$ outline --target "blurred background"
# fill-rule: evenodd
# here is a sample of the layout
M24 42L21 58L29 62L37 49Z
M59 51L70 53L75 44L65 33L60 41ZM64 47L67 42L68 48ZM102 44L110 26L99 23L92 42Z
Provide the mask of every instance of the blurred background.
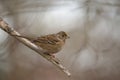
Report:
M120 80L120 37L119 39L120 33L120 1L118 0L0 0L0 16L12 27L13 27L24 36L35 37L48 34L56 33L60 31L66 31L70 37L66 42L65 46L63 48L60 52L56 54L56 57L60 59L63 65L70 70L72 76L69 78L57 68L52 64L43 58L37 53L25 46L9 35L0 29L0 80Z

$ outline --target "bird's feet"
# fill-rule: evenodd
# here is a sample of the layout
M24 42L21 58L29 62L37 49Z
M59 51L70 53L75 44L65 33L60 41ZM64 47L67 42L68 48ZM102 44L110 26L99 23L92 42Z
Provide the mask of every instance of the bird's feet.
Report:
M45 53L45 54L50 56L51 58L55 58L55 55L50 53Z

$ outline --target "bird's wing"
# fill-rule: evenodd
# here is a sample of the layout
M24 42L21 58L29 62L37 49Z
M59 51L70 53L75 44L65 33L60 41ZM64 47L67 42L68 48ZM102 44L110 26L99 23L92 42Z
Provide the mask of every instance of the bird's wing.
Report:
M59 41L56 37L52 35L53 36L46 36L38 37L37 39L33 40L33 42L38 43L49 44L54 45L58 43Z

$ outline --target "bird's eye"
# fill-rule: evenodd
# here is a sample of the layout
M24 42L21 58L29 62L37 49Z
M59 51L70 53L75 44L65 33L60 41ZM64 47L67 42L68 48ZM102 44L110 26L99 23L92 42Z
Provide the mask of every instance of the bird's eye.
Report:
M65 35L62 35L62 37L65 37Z

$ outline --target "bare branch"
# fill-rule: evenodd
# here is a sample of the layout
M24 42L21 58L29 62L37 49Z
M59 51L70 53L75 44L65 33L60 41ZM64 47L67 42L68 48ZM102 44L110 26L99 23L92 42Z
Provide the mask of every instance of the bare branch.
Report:
M18 36L17 35L20 36L20 34L15 30L11 27L9 27L9 26L1 17L0 19L0 28L6 32L10 35L13 36L14 37L19 41L28 47L35 51L49 61L59 68L60 70L66 74L68 75L66 76L71 76L70 72L61 64L59 59L51 57L51 56L44 54L45 50L44 50L33 43L31 43L28 39L20 37L16 37ZM16 36L14 36L12 35L16 35Z

